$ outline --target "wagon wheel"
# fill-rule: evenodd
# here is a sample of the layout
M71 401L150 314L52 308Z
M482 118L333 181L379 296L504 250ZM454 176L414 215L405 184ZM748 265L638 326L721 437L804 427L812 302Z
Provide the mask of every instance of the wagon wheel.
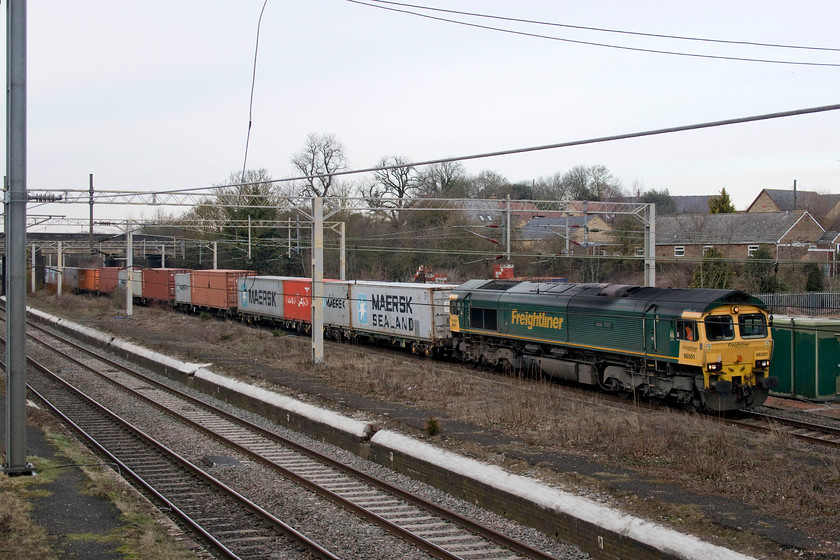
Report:
M623 399L629 399L633 397L634 391L623 390L619 390L615 392L617 396Z

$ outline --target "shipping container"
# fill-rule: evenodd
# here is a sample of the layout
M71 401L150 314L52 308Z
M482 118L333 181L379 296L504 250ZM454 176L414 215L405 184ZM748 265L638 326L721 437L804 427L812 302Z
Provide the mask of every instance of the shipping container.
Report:
M251 276L237 278L237 289L239 296L239 312L244 315L266 317L279 320L285 319L283 301L283 277L275 276Z
M244 270L210 269L206 270L191 270L191 305L195 307L206 308L228 313L236 309L238 303L236 279L240 277L257 275L254 271Z
M435 347L449 337L449 295L457 285L371 282L359 281L350 283L351 327L354 331L368 334L374 338L383 338L394 342L419 341Z
M131 288L132 298L140 298L142 295L142 277L140 269L134 269L132 272ZM129 269L120 269L118 273L118 278L119 286L127 290L128 278Z
M350 295L350 282L344 281L325 281L324 288L324 326L343 327L349 328L351 326Z
M182 273L176 273L174 277L175 291L175 299L176 305L183 306L187 306L191 305L191 276L190 272L184 272Z
M79 291L90 292L97 292L99 289L99 268L78 268L78 287Z
M282 291L283 295L283 312L284 316L287 321L298 321L302 323L311 323L312 311L312 300L311 296L312 286L312 279L288 278L284 278Z
M154 269L142 269L142 297L145 301L171 303L175 302L175 274L187 272L187 269L173 268L158 268Z
M57 268L48 266L44 268L44 283L49 286L54 290L57 286L59 275L59 271Z
M312 280L305 278L273 276L252 276L238 279L239 305L239 312L247 316L267 319L285 327L301 330L308 329L311 324L311 315L312 305L311 290ZM336 325L349 329L350 325L349 318L348 283L331 280L324 280L324 326Z
M100 269L99 278L99 291L104 294L109 294L114 292L119 285L119 275L121 268L119 267L104 267Z
M63 291L74 292L78 290L79 284L79 269L76 267L63 267L62 272L62 287Z
M785 396L792 396L814 400L837 400L840 395L840 320L819 318L775 315L771 330L774 346L769 375L779 378L779 384L772 393Z

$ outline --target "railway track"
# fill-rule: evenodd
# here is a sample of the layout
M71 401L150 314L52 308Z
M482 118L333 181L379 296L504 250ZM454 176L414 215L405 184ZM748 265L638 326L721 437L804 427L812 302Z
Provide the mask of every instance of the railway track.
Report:
M753 411L741 411L738 418L729 418L721 420L725 423L747 429L766 433L773 432L783 433L798 440L816 444L834 447L840 447L840 428L824 425Z
M27 385L34 396L57 415L95 449L117 466L121 474L134 482L145 493L170 512L181 525L203 542L215 556L232 559L289 557L312 558L335 559L339 558L173 451L143 431L125 421L104 406L63 380L45 366L29 358L29 364L40 374Z
M283 477L313 492L438 558L472 558L484 560L512 560L520 558L545 559L551 556L385 482L343 464L282 436L161 383L133 368L36 324L30 324L29 337L52 352L58 352L81 368L101 376L125 391L224 444L235 454L242 455L273 470Z

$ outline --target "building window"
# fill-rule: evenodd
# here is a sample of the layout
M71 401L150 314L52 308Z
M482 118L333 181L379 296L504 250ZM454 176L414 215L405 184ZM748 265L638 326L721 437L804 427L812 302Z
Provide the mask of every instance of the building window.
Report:
M758 252L759 246L760 245L749 245L748 248L748 257L752 257L757 250Z
M703 249L703 255L705 256L708 251L713 249L715 247L711 246L704 246Z
M685 250L684 246L675 246L674 249L674 256L677 257L683 257L685 254Z

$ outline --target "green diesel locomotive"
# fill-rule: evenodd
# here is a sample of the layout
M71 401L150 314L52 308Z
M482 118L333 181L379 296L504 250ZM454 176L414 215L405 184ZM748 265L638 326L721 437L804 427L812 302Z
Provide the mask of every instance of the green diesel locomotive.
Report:
M732 411L761 405L778 380L768 374L773 345L768 326L771 320L763 302L739 290L671 289L612 284L577 284L497 280L471 280L454 289L450 297L450 325L453 355L462 361L541 372L557 378L600 387L606 391L693 406L697 409L712 412Z

